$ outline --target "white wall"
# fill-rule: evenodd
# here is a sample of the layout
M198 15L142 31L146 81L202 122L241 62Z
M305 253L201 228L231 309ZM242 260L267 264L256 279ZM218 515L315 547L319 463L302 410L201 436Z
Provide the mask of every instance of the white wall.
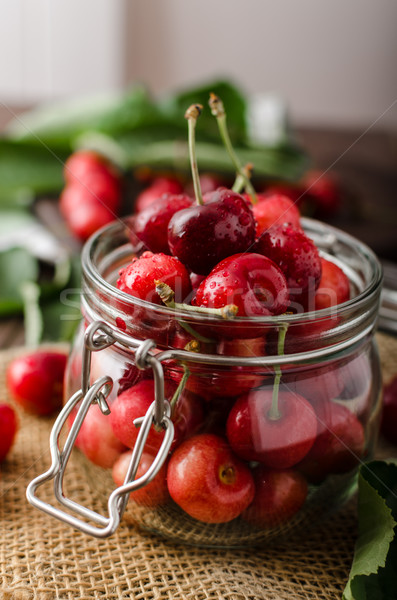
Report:
M185 0L135 0L130 10L129 79L137 78L147 83L155 93L161 93L177 87L224 74L240 82L248 92L278 91L287 101L293 118L301 123L365 126L377 120L380 127L397 126L397 102L389 108L397 99L397 2L392 0L202 0L195 2Z
M120 87L123 82L125 61L124 16L124 0L0 0L0 101L12 103L13 105L30 103L59 96L94 92Z
M0 0L0 102L22 105L58 96L116 89L135 80L144 81L154 93L159 94L215 77L226 76L235 79L249 93L276 91L286 99L294 122L316 124L366 127L378 119L378 127L397 127L397 0L221 0L48 0Z

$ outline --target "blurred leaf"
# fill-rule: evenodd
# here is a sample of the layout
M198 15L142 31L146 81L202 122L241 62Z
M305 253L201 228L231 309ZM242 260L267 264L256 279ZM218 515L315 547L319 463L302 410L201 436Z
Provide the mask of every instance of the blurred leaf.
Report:
M247 122L247 103L243 94L238 87L227 81L215 81L198 87L194 87L169 96L164 100L160 102L160 107L164 115L166 115L169 121L173 121L178 124L183 122L185 111L192 104L203 104L203 110L199 120L196 133L198 140L206 137L212 138L220 143L217 121L212 115L208 105L210 93L213 92L221 98L226 109L229 132L232 140L241 142L245 140L247 132L246 126Z
M78 325L81 321L80 300L80 293L69 293L67 296L67 302L65 302L66 297L61 294L58 298L44 304L41 307L43 322L43 332L42 339L45 341L71 341ZM63 296L64 300L60 301Z
M81 310L80 306L81 298L81 265L80 256L73 256L70 261L69 277L67 283L57 290L57 294L47 301L41 303L41 308L43 323L42 339L45 341L71 341L78 325L81 320Z
M24 282L37 280L38 274L38 261L25 250L21 248L14 248L0 253L0 279L1 283L0 290L0 316L16 314L20 313L23 308L23 299L21 293L21 286Z
M348 583L343 594L343 600L394 600L397 596L397 542L396 538L397 514L397 463L392 461L374 461L361 466L359 476L358 514L359 524L359 534L356 542L355 553Z
M40 144L34 145L19 142L8 139L0 138L0 205L9 205L13 202L17 204L26 204L34 199L35 195L53 192L62 188L63 184L63 163L67 156L66 152L60 152L56 149L50 149Z
M189 172L190 168L188 148L186 141L161 140L149 142L145 136L141 137L136 134L127 134L118 138L119 143L128 158L128 162L131 167L149 166L155 169L163 169L167 168ZM242 147L236 145L235 150L240 160L244 164L250 162L254 164L254 176L294 181L300 178L304 171L308 168L309 162L307 155L300 151L292 148ZM196 146L197 161L200 171L222 172L234 175L234 168L228 155L223 147L209 142L198 142Z
M109 94L100 96L98 95L59 102L26 113L13 122L8 130L14 139L26 140L39 145L43 143L60 146L71 150L74 138L88 131L96 131L110 135L124 131L128 131L157 121L159 117L158 112L146 89L142 86L136 86L123 93Z

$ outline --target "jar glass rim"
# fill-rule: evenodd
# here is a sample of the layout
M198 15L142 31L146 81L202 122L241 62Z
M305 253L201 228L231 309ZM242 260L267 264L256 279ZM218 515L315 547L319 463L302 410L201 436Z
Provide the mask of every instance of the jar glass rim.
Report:
M281 320L287 324L300 323L308 319L321 319L340 314L353 308L358 309L359 305L369 301L374 296L379 295L382 281L382 267L374 252L364 243L353 236L335 227L303 216L301 220L303 228L310 237L310 232L316 231L321 238L328 236L354 250L364 260L367 267L369 267L371 276L363 289L347 301L340 304L319 310L295 314L286 314L271 316L240 316L236 315L233 319L233 323L242 323L259 324L272 326L279 325ZM96 252L101 242L108 237L119 235L128 229L125 220L117 220L101 228L90 237L85 244L82 251L82 269L84 274L104 296L108 295L116 299L122 299L125 305L138 306L160 312L164 316L180 317L204 323L212 322L225 323L225 319L220 316L203 314L181 309L176 310L163 305L159 305L133 296L121 291L103 277L96 263ZM128 240L126 235L125 244Z

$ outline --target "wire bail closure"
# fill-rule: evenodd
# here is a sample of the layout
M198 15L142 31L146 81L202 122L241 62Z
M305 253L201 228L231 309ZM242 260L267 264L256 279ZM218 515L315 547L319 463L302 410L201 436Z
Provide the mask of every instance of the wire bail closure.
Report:
M139 341L115 330L103 321L94 321L85 331L82 367L81 389L72 396L60 412L53 426L50 436L51 467L44 473L38 476L29 483L26 492L27 499L33 506L89 535L99 538L108 537L114 533L120 522L128 501L129 494L149 483L155 478L167 458L174 435L174 426L171 418L171 408L169 403L164 397L164 377L162 365L150 352L155 346L154 340ZM140 428L132 453L124 483L113 491L108 498L108 518L75 502L63 494L63 482L66 468L76 439L90 406L96 403L104 415L110 414L110 409L107 399L113 388L113 382L110 377L104 376L98 379L90 386L91 357L92 353L108 347L116 342L135 351L135 364L140 369L152 368L154 377L155 391L155 399L144 416L134 420L134 425ZM138 467L151 426L163 427L165 433L164 438L156 456L148 470L139 478L135 479ZM53 479L55 499L62 505L67 508L69 512L42 500L36 494L37 488ZM59 440L63 427L74 409L80 403L79 408L62 449ZM89 521L94 521L98 525L93 525Z

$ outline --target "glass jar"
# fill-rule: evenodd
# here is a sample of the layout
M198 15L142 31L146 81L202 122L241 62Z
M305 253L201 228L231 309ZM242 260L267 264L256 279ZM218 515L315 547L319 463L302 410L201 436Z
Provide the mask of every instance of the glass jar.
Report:
M102 421L92 435L100 438L100 453L77 436L76 445L95 462L108 468L107 487L112 481L111 468L120 453L132 454L117 438L120 425L112 416L112 407L125 406L140 394L154 400L146 442L137 442L135 461L126 476L125 484L142 476L136 465L141 449L163 465L131 492L125 517L143 528L183 542L208 546L237 546L260 543L303 532L343 504L355 491L358 465L374 456L380 412L380 366L374 337L382 279L380 264L370 249L347 234L317 221L303 218L303 226L324 257L341 267L349 279L352 292L350 301L321 311L262 318L236 317L232 320L155 305L125 294L115 287L119 272L135 256L123 223L114 223L95 234L83 249L82 322L70 355L67 373L67 399L104 379L110 416L101 416ZM92 481L97 483L104 468L86 467ZM146 407L139 415L126 409L124 420L145 416ZM115 505L123 512L125 503L120 495ZM92 401L100 403L100 394Z

